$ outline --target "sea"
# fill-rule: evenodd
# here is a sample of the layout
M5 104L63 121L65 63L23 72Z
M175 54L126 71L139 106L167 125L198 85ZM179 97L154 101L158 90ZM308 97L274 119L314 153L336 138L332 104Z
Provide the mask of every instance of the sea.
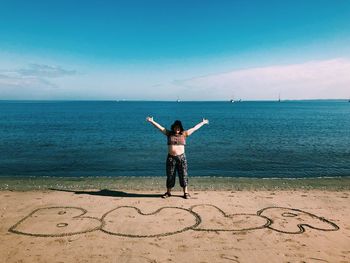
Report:
M243 180L256 179L263 180L269 179L282 180L329 178L350 178L350 103L346 100L304 100L300 101L243 101L239 102L219 101L215 102L165 101L0 101L0 189L24 187L29 183L43 187L47 181L52 185L83 187L88 186L108 186L112 182L126 183L132 185L138 182L140 187L150 182L150 188L155 185L163 185L165 174L165 163L167 152L167 137L145 120L147 116L153 116L154 120L168 129L175 120L181 120L185 129L189 129L206 118L210 122L198 130L187 139L186 151L190 179L199 182L205 178L211 179L203 185L211 186L212 182L219 181L224 185L232 178Z

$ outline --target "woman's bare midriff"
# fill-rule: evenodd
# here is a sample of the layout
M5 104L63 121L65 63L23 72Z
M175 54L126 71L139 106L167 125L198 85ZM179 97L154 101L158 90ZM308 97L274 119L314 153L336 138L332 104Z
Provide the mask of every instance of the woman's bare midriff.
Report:
M185 151L185 146L183 145L168 145L168 152L169 154L174 156L183 154Z

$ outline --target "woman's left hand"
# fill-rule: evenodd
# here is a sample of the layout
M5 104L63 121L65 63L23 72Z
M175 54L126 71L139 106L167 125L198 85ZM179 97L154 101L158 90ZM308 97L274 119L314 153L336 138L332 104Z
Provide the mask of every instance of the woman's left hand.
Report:
M202 122L204 123L202 124L209 124L209 120L204 118L203 118Z

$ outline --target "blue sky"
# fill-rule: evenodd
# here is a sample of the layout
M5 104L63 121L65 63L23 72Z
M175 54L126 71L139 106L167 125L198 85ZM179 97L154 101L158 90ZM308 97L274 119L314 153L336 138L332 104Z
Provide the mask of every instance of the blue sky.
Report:
M124 99L173 100L180 96L184 100L226 99L233 96L245 99L274 99L280 92L283 97L291 99L316 98L338 98L350 96L350 83L346 73L350 64L350 1L267 1L172 1L168 0L158 1L14 1L0 1L0 99Z

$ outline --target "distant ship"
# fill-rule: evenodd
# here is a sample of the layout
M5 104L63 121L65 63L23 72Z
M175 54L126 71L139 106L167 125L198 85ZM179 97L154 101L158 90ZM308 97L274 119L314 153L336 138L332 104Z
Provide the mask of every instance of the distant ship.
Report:
M241 99L238 100L230 99L230 103L234 103L241 102Z

